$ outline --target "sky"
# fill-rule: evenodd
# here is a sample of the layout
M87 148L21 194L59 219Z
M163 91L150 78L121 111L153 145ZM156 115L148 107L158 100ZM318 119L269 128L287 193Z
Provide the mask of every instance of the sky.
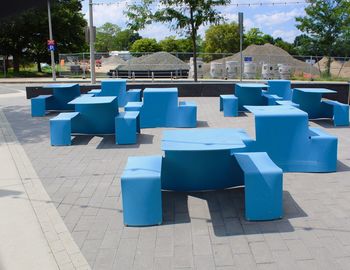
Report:
M295 2L302 2L302 0L232 0L230 5L217 8L226 19L227 22L237 21L237 17L238 12L244 12L244 27L246 31L254 27L259 28L263 32L271 35L275 38L280 37L284 40L289 42L293 42L295 37L301 33L296 27L295 17L305 15L304 9L307 4L296 4ZM107 22L116 24L122 28L126 27L127 18L123 13L127 4L132 2L129 0L93 0L94 6L93 12L94 18L94 25L98 27ZM138 32L143 37L155 38L161 40L168 36L177 35L176 31L171 31L166 24L153 24ZM269 5L236 6L237 3L270 3ZM82 1L85 17L88 21L88 0ZM204 26L199 30L199 34L203 37L208 26ZM271 3L282 3L290 3L286 5L272 5Z

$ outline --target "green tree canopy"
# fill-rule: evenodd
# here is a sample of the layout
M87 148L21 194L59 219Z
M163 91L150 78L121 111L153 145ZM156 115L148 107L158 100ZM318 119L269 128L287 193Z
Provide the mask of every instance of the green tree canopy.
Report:
M47 49L47 40L49 39L47 9L31 9L23 13L14 17L10 17L0 21L0 52L6 56L13 55L14 71L18 73L20 61L26 58L33 60L38 63L38 71L41 71L40 66L40 62L50 62L50 55ZM86 22L81 11L81 0L53 0L51 3L52 25L53 29L53 37L57 44L56 57L58 52L61 53L84 50L86 46L84 35L84 29Z
M333 56L336 50L336 44L344 37L350 26L350 1L342 0L307 0L310 4L305 8L306 16L296 18L298 29L307 34L316 42L323 54L328 57L327 70L327 74L330 75L331 56Z
M96 51L102 52L106 52L114 50L116 50L116 38L119 33L120 33L121 29L120 27L114 24L108 22L99 27L96 30L96 36L95 47Z
M274 40L273 37L267 34L265 34L258 28L251 28L244 36L244 40L245 46L248 46L253 44L258 45L262 45L268 43L274 44Z
M216 6L220 6L228 4L230 0L160 0L157 6L154 4L154 0L143 0L138 4L129 5L126 13L129 19L128 25L133 29L137 30L145 27L145 25L155 22L168 23L169 27L191 37L194 60L194 80L197 81L197 35L199 27L206 24L217 23L223 19L219 12L215 8Z
M139 33L133 31L129 29L125 29L117 33L115 40L116 50L129 50L134 42L142 38L139 34Z
M239 27L237 23L233 22L231 23L227 23L216 25L211 25L205 33L205 40L204 53L235 53L239 51L240 38L239 31ZM213 56L208 58L210 60L216 58Z
M157 43L156 39L148 38L141 38L143 39L136 40L132 45L130 49L131 52L156 52L161 51L161 46Z

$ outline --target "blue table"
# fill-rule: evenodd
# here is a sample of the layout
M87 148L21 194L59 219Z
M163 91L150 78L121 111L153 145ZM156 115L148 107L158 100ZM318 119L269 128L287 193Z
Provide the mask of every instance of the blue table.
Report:
M183 130L174 130L164 131L163 135L161 148L165 153L162 164L162 189L166 190L185 191L214 190L243 185L244 181L243 175L235 159L232 155L232 152L239 152L247 150L246 143L251 140L244 130L228 128L226 129L205 129Z
M256 83L239 83L235 85L235 95L237 96L238 100L238 110L240 111L245 110L244 106L247 105L266 105L266 103L263 96L262 95L262 90L269 87L268 85Z
M115 118L118 114L118 106L117 97L101 97L81 96L68 103L75 106L75 111L79 112L79 116L77 120L72 122L72 133L93 134L115 134Z
M80 88L79 84L49 84L42 87L45 88L52 89L52 93L53 97L52 99L48 99L46 106L47 111L48 110L74 110L74 106L69 104L68 103L72 100L79 96L80 96Z
M166 127L196 127L197 119L197 108L195 104L191 102L178 102L178 88L146 88L143 92L143 102L130 102L125 107L125 111L140 111L140 122L141 128Z
M270 157L274 162L278 166L287 172L329 172L336 171L337 155L337 137L328 134L321 129L313 128L309 128L308 123L308 114L294 106L282 105L280 106L246 106L246 108L255 115L255 122L256 142L251 145L252 151L260 151L267 152Z
M292 102L299 104L299 108L304 111L308 113L309 119L322 118L328 118L332 117L332 112L325 110L324 106L321 101L323 94L329 94L336 93L336 91L324 88L295 88L293 91Z

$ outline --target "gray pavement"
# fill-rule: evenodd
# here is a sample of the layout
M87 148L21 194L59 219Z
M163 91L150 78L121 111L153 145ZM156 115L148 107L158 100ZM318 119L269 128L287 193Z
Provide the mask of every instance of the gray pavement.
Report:
M350 128L333 128L328 121L310 122L311 126L322 126L339 138L338 159L338 172L318 174L306 173L284 173L284 205L285 217L280 220L268 222L245 222L243 211L243 190L239 188L214 192L192 193L181 193L163 192L163 211L164 223L160 226L133 228L123 226L120 187L120 177L128 156L138 155L161 154L160 141L163 129L144 129L138 144L133 146L116 146L111 136L97 137L75 137L71 147L51 147L49 141L49 120L54 114L41 118L31 118L29 103L20 91L13 93L0 93L0 106L50 198L48 202L54 204L77 245L88 262L93 269L261 269L350 269ZM242 127L254 138L254 119L250 113L236 118L224 118L218 109L218 98L185 98L197 102L199 127Z

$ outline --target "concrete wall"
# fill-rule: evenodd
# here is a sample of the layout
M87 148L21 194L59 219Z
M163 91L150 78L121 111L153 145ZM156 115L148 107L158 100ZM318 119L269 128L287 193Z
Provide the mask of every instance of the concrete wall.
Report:
M209 96L214 97L223 94L233 94L235 82L224 82L220 81L216 82L200 82L196 83L192 82L181 82L175 81L173 82L158 82L160 83L144 82L140 83L134 82L128 82L127 89L143 89L149 87L161 88L176 87L178 88L180 97L188 97ZM348 103L349 83L335 83L313 82L296 82L292 84L292 88L302 87L309 88L327 88L338 91L337 93L324 95L325 98L336 100L343 103ZM48 89L44 89L40 86L26 86L27 99L40 95L47 94L51 94L52 90ZM101 85L81 84L81 92L85 93L92 89L99 89Z

